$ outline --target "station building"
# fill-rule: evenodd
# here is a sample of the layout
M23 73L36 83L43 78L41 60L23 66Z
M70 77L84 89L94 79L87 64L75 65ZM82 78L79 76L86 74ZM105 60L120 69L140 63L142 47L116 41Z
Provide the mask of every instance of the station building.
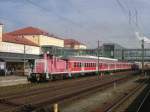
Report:
M60 38L50 34L38 28L30 27L20 29L15 31L4 33L3 30L4 25L2 24L0 24L0 75L3 74L1 75L6 74L4 75L13 74L20 75L26 73L24 72L29 72L30 68L33 66L34 62L35 59L39 58L41 53L42 53L42 46L49 45L60 47L64 47L64 40Z
M114 43L104 43L101 47L102 55L105 57L114 58L118 59L122 59L122 52L125 48L118 44Z
M64 42L64 46L65 48L78 49L87 49L87 46L84 44L76 40L72 39L65 39Z
M60 47L64 47L64 39L58 37L53 35L54 34L49 34L49 33L38 28L32 27L25 27L27 28L23 28L9 33L10 35L17 36L24 36L24 39L25 37L28 41L29 40L34 43L38 45L39 46L50 45Z

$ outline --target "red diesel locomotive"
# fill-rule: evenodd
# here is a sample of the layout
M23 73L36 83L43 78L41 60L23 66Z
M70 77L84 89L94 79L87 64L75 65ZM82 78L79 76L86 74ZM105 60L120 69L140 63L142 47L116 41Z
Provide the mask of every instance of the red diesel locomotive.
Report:
M91 73L92 74L99 72L99 73L110 72L125 70L127 70L131 69L132 63L125 62L121 62L116 59L107 58L103 57L98 57L100 58L93 56L76 56L65 58L66 59L57 58L53 56L49 56L46 54L43 55L45 56L41 59L36 59L35 62L33 70L28 77L28 80L33 81L51 80L54 79L67 78L80 75L85 75Z

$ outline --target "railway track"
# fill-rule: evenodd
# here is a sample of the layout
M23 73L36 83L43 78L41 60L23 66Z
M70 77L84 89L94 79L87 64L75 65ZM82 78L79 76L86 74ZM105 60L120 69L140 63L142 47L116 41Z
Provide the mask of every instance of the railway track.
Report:
M24 92L28 93L26 92L30 93L34 92L38 93L38 91L43 91L43 92L48 90L46 89L51 89L58 88L58 89L62 87L64 87L62 88L69 86L67 87L72 86L75 84L79 84L82 83L86 82L84 83L91 81L95 81L97 77L98 76L93 76L95 77L87 77L79 79L65 80L50 82L49 82L47 87L39 88L35 88L31 90L23 91L13 93L9 93L1 94L0 92L0 98L3 97L3 98L7 98L11 97L18 96L18 94L23 94ZM104 76L106 77L102 77L101 79L112 78L111 76ZM28 85L24 88L29 88L30 90L30 86L29 85L31 84Z
M147 112L145 111L149 110L149 106L150 102L149 104L150 94L150 90L149 90L144 97L136 111L137 112Z
M64 88L66 88L64 89L70 88L68 89L73 88L77 85L76 84L80 85L81 84L89 84L89 82L94 82L95 84L95 81L99 81L100 80L96 80L95 77L94 78L90 79L92 78L86 80L73 82L68 84L67 82L63 83L63 86L62 84L54 85L49 85L49 87L41 88L42 89L37 89L29 91L24 92L26 93L22 92L21 92L14 94L6 96L5 96L1 98L0 99L1 100L6 99L4 100L10 99L8 100L12 99L25 97L34 95L43 94L45 92L47 92L51 90L51 91L55 91L56 92L58 90L60 90ZM109 78L109 80L107 79L104 80L106 81L112 80L112 77L105 77L105 78ZM103 80L103 78L101 79L102 80ZM102 82L103 84L103 81L101 81Z
M142 82L142 83L135 87L130 90L128 91L130 92L127 92L123 95L118 98L117 100L106 105L104 109L98 110L95 112L116 112L116 109L120 107L121 107L121 106L124 102L128 101L129 98L133 96L134 96L134 94L138 92L145 84L145 82L146 82L150 79L146 79L148 80ZM142 103L141 104L141 105L137 111L135 109L135 112L143 112L138 110L142 109L141 108L144 102L144 99ZM146 100L146 98L150 93L150 91L149 91L145 98Z
M18 97L20 93L20 97L22 94L27 94L27 95L36 93L45 92L50 89L58 89L64 87L62 88L66 88L70 86L74 86L75 84L79 84L77 85L84 83L88 83L89 81L91 82L96 80L97 76L93 76L95 77L86 77L82 79L81 77L81 79L71 80L64 81L64 80L53 82L48 83L48 86L40 88L34 88L30 89L30 84L29 84L25 87L22 88L28 88L28 90L25 90L13 93L13 92L1 94L0 92L0 99L3 98L5 99L17 96ZM113 77L111 76L107 76L99 78L102 79L101 82L104 80L106 81L107 77L108 78L112 80ZM131 72L121 72L122 76L125 75L134 73L130 71ZM121 74L115 73L116 74L112 76L116 76L116 77L120 75ZM32 87L32 84L31 85Z
M69 85L65 85L58 87L49 87L42 89L25 93L19 94L18 96L18 94L6 97L0 99L0 111L9 110L13 110L19 109L19 108L24 106L24 104L29 105L33 104L32 105L30 108L32 107L36 108L44 106L48 104L52 104L56 102L62 101L64 100L80 94L90 91L95 90L93 89L108 87L108 85L113 85L114 82L116 82L118 83L126 80L132 77L129 76L125 76L127 77L117 78L119 79L109 78L104 81L96 79L83 81L81 84L81 82L76 84L76 83Z

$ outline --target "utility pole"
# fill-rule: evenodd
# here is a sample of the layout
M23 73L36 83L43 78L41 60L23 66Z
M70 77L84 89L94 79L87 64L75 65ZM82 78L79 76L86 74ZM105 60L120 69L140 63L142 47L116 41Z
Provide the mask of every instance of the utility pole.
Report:
M98 46L97 50L98 62L98 76L100 71L99 68L99 50L100 44L99 46L100 42L98 39Z
M144 39L140 40L142 41L141 45L142 49L142 73L144 73Z
M25 75L25 63L26 59L25 61L26 50L25 52L26 48L25 43L24 44L24 55L23 64L24 62L23 67L24 65L23 70L23 75Z

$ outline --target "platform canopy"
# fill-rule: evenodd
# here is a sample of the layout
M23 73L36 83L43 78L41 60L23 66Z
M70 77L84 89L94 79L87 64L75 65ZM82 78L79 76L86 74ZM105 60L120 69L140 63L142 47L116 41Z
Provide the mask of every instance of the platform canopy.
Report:
M19 62L23 62L24 58L26 60L38 59L39 57L39 55L35 55L27 54L23 55L25 54L12 53L2 52L0 52L0 60L5 61L10 61Z

